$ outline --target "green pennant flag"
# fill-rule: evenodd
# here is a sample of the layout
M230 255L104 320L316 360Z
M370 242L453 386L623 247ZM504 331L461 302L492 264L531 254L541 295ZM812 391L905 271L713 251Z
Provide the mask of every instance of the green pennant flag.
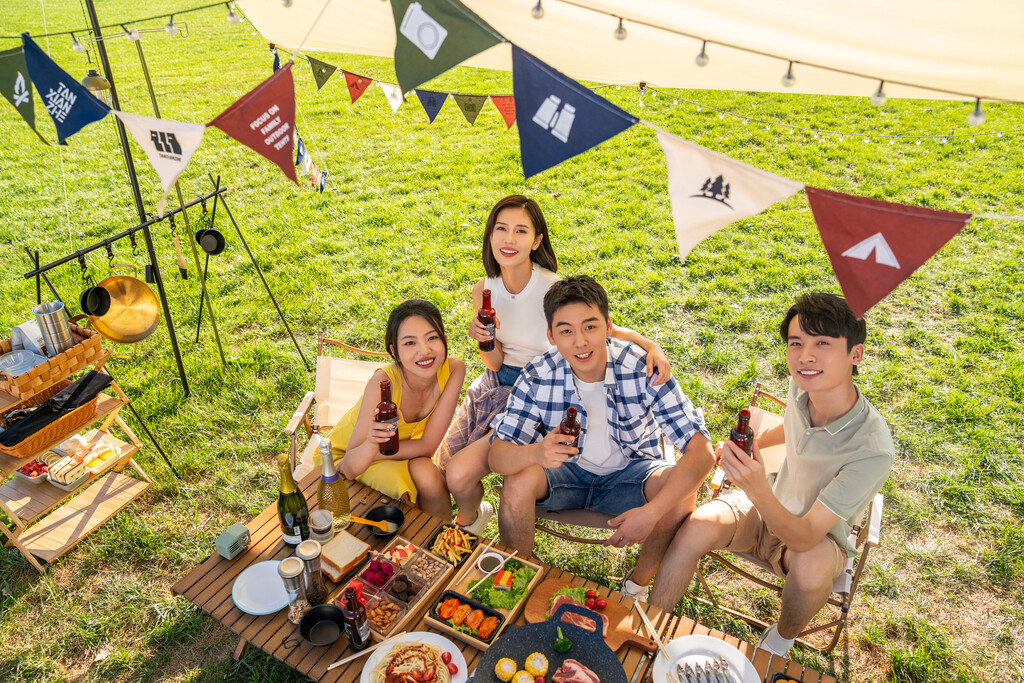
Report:
M307 56L318 90L322 88L334 73L337 69L337 67L327 63Z
M474 123L483 107L488 99L488 95L475 95L451 94L470 125Z
M403 92L408 92L471 57L505 40L500 34L458 0L391 0L396 29L395 65L397 78Z
M29 77L24 56L24 46L19 46L0 53L0 89L5 97L15 108L44 144L48 144L36 128L34 109L34 100L32 83Z

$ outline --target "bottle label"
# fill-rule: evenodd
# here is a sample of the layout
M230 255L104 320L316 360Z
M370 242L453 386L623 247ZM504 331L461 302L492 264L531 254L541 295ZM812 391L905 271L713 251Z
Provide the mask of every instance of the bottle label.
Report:
M299 526L282 526L282 538L286 544L296 545L302 541L302 528Z
M490 340L494 340L496 332L496 325L493 323L483 325L484 329L489 333Z
M397 435L398 427L398 421L399 423L398 416L394 418L381 420L378 421L384 424L389 424L393 426L393 433Z

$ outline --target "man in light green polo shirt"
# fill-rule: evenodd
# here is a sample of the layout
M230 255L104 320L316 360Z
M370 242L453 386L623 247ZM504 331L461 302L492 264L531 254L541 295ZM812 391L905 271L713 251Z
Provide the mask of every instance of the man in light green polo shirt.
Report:
M834 582L855 552L847 537L887 478L896 452L886 421L858 390L853 379L863 358L866 324L856 319L843 298L831 294L813 293L799 297L780 324L780 335L787 344L787 362L791 376L787 409L783 424L757 435L751 457L731 441L720 444L715 453L730 480L741 490L714 500L697 509L677 532L664 558L651 595L651 603L672 611L692 579L698 562L705 553L717 549L753 554L785 579L779 623L768 628L757 645L784 657L796 637L826 602ZM767 477L759 449L785 442L786 456L778 475Z

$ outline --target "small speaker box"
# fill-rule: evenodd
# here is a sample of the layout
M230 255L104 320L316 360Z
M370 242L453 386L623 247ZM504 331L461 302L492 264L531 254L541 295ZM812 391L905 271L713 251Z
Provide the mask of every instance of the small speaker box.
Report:
M235 523L218 536L215 541L215 545L218 552L221 556L228 560L232 560L247 548L250 543L250 533L247 527L240 523Z

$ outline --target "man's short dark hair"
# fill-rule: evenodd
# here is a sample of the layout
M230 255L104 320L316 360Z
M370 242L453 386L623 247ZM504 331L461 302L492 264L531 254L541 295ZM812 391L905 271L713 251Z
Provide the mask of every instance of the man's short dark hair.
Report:
M799 324L805 333L816 336L841 337L846 339L848 353L858 344L863 344L866 338L866 324L864 319L857 319L844 298L831 293L813 292L800 296L787 312L780 325L779 332L783 341L788 342L790 324L795 316L799 315ZM857 375L857 367L853 366L853 374Z
M560 308L572 304L581 303L597 307L605 319L609 321L609 308L607 295L603 287L592 277L585 275L577 275L558 281L551 286L545 295L543 304L547 325L551 329L554 313Z

